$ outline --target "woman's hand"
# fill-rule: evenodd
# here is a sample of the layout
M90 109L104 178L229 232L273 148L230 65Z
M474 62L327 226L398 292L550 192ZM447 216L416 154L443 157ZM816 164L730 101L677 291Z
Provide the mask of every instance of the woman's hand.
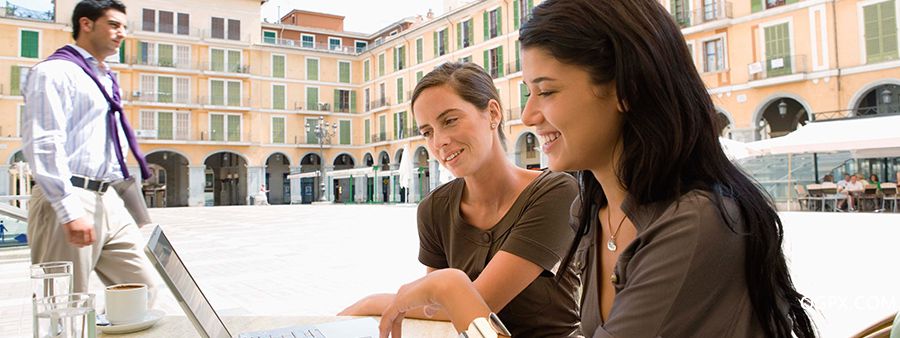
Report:
M376 294L370 295L360 300L346 308L336 315L340 316L379 316L385 308L393 301L395 294Z

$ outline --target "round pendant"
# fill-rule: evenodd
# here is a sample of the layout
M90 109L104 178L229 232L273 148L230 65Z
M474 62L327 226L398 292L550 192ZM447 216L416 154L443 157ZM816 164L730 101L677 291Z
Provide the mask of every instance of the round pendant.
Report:
M617 248L616 244L614 239L610 238L607 243L607 246L608 250L615 252Z

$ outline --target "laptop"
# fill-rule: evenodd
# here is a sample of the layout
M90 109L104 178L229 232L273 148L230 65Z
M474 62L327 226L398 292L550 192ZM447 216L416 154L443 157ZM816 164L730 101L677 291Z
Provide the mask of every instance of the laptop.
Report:
M207 299L176 252L160 226L157 225L154 230L145 248L145 252L200 335L209 338L232 338L233 336ZM378 323L374 318L368 317L320 324L281 328L270 330L241 333L238 338L275 337L288 337L295 338L304 337L327 338L373 338L379 336Z

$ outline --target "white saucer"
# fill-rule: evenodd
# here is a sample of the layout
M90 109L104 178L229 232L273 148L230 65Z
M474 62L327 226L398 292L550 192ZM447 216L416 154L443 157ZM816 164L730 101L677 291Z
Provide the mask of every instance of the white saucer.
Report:
M106 334L122 334L140 331L151 327L165 316L165 312L157 309L149 311L142 321L133 323L116 325L101 326L97 326L98 330Z

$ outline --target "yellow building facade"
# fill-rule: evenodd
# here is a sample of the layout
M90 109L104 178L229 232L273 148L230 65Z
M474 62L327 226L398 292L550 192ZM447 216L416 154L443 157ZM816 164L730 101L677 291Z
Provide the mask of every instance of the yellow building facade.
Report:
M439 16L404 18L374 34L344 31L343 17L294 9L275 23L260 21L260 0L242 0L177 2L157 0L127 3L130 34L112 64L124 91L126 114L139 133L142 147L157 174L144 186L152 206L188 206L245 204L265 193L269 203L306 203L322 199L344 203L415 202L439 184L440 168L425 149L424 139L417 132L408 100L419 78L443 62L466 60L482 65L493 76L503 102L509 159L526 168L546 167L534 134L519 120L524 102L519 59L518 29L535 4L530 0L492 0L468 2ZM661 2L680 25L698 68L720 113L722 135L742 141L781 136L808 121L895 112L900 102L900 74L895 0L839 1L750 0L737 2L702 0L666 0ZM20 138L22 98L19 91L29 68L71 40L70 14L75 0L57 0L52 14L15 8L0 12L0 43L11 47L0 52L0 145L0 189L2 195L23 193ZM408 183L400 184L402 157L412 161ZM900 164L884 162L882 169L896 170Z

